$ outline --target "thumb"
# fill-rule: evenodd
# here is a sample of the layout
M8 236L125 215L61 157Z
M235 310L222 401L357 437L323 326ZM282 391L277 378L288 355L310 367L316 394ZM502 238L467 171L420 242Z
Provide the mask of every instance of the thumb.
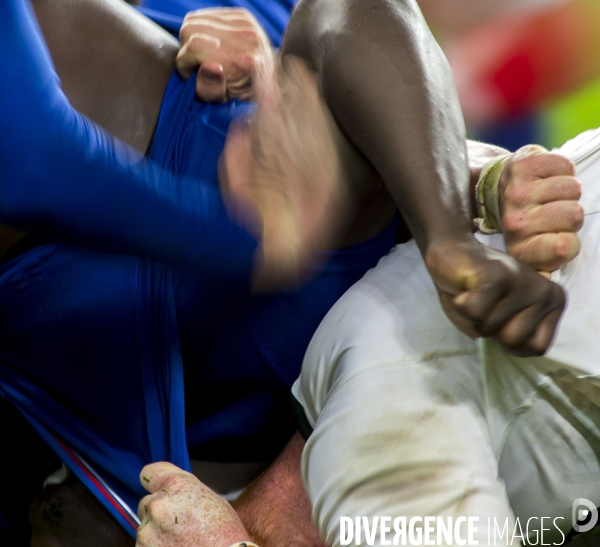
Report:
M464 291L468 291L478 286L478 275L475 266L466 253L462 253L458 248L443 245L428 252L425 259L427 268L438 289L452 296L455 296Z
M189 473L170 463L166 462L157 462L145 466L140 473L140 482L145 489L151 494L161 490L169 477L174 474L183 475L189 475Z
M205 102L214 102L216 103L225 101L227 97L227 80L224 68L221 64L212 62L202 63L198 71L196 86L196 93L199 99Z

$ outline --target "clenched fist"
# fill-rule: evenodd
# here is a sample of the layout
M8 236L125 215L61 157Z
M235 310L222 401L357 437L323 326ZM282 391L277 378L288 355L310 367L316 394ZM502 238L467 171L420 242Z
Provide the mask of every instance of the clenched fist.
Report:
M169 463L161 462L145 466L140 474L140 482L150 494L142 499L138 506L138 513L141 523L137 533L136 547L228 547L237 542L248 540L248 535L237 514L230 505L202 483L194 476Z
M275 55L267 36L258 22L249 11L239 8L215 8L193 11L186 16L180 31L181 48L176 59L176 67L181 76L187 79L197 70L196 96L207 102L221 102L229 99L256 100L262 92L260 84L264 79L264 75L271 75L274 69Z
M509 160L500 177L499 192L504 239L508 253L520 261L533 267L539 271L550 272L577 256L580 249L580 244L576 232L582 228L584 212L578 201L581 196L581 187L575 176L575 167L570 160L560 155L549 152L537 145L529 145L518 150Z
M557 325L565 305L565 296L561 287L541 275L528 266L518 262L506 254L472 241L439 241L432 244L425 257L428 269L437 287L442 305L447 315L460 330L473 337L495 337L506 350L518 356L541 355L547 350L553 339Z

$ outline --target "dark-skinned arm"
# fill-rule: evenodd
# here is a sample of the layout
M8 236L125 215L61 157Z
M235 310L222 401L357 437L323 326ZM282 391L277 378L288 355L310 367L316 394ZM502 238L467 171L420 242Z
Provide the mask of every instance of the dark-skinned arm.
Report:
M550 343L564 305L564 295L559 287L547 282L540 283L536 272L477 242L473 235L464 127L449 66L427 27L415 2L411 0L302 0L293 15L284 42L283 53L294 53L305 57L317 72L325 98L343 133L374 167L383 180L405 219L423 254L429 271L438 289L444 309L457 326L472 336L495 336L507 349L521 355L542 354Z
M556 267L557 262L564 263L573 258L579 249L576 233L580 228L583 212L577 201L581 192L577 180L573 177L574 167L569 160L557 154L541 153L531 154L533 147L525 147L514 155L502 174L502 191L501 210L503 221L509 224L507 249L521 260L527 259L537 268ZM297 432L271 467L252 483L233 504L250 536L262 547L275 547L292 544L315 547L323 545L311 520L310 501L301 479L301 457L305 442ZM506 149L475 141L467 141L469 159L471 195L486 163L508 153ZM555 248L562 243L567 245L568 254L561 257ZM520 229L514 230L514 221L521 218Z
M580 229L583 212L577 201L580 196L579 182L573 177L574 167L569 160L557 154L546 153L531 155L531 147L524 147L513 156L502 175L502 192L509 190L500 202L503 221L509 225L507 249L521 260L527 259L536 268L554 267L573 258L580 249L576 233ZM315 547L323 545L311 520L310 501L301 479L301 457L305 442L297 432L271 467L252 483L233 504L250 535L262 547L274 547L292 544ZM506 149L475 141L467 141L469 161L471 196L475 208L474 188L486 163L508 153ZM569 252L561 257L555 248L565 243ZM513 229L515 218L522 219L520 230Z
M426 253L432 242L440 238L470 239L472 213L464 191L468 178L464 126L450 68L442 52L430 33L415 2L410 0L303 0L296 9L285 37L282 53L295 53L306 57L319 74L323 93L333 114L345 135L367 158L381 175L422 251Z

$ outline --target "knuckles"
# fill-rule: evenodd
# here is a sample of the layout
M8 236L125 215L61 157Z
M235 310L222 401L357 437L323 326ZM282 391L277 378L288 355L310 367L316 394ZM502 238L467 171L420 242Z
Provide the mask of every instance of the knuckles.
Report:
M171 493L171 491L175 492L179 491L184 488L189 484L191 475L187 474L177 473L173 473L168 476L164 482L164 489Z
M525 232L528 225L527 221L524 217L523 211L511 211L505 213L502 218L503 230L505 234L509 234L513 237L517 235Z
M508 171L511 176L516 176L541 170L553 172L557 175L573 176L575 173L575 165L571 160L562 155L550 152L544 152L532 155L522 155L517 152L515 156L508 162L507 167Z
M532 190L531 185L522 181L514 180L517 176L511 175L511 180L507 185L503 193L505 208L507 204L518 205L527 204L530 200L531 192Z
M575 164L569 159L559 154L549 153L548 156L548 161L552 161L552 165L556 167L557 171L561 170L564 175L570 176L574 176L576 171Z
M165 506L165 502L164 498L157 497L149 501L145 506L146 513L153 523L161 524L162 523L166 523L170 520L169 517L170 513Z
M184 56L189 58L206 52L210 48L214 57L213 61L229 64L230 69L233 68L247 74L253 73L259 65L260 61L260 54L258 51L258 44L249 49L243 48L234 48L228 49L227 43L215 37L204 34L195 33L191 35L183 46L178 57L179 61Z
M555 254L560 259L567 260L565 259L572 260L580 253L581 243L578 237L574 234L562 234L557 237L557 241L555 245Z
M229 39L231 43L241 44L244 49L248 49L255 50L260 48L264 45L266 38L262 34L259 28L253 24L243 25L229 28L225 30L221 28L216 27L212 21L186 18L180 29L179 37L183 46L187 45L194 41L198 35L217 38L219 36Z
M262 73L264 68L272 66L273 53L267 36L252 14L244 8L199 10L187 15L180 30L181 47L176 61L177 70L185 77L189 77L195 68L209 62L220 64L224 70L224 91L217 93L215 85L207 85L198 79L197 90L198 96L207 101L219 101L227 98L250 99L254 90L255 79Z
M217 37L211 36L206 34L194 33L189 38L183 48L188 53L196 54L204 52L208 47L215 48L213 47L220 48L221 42Z
M254 49L258 49L262 45L262 41L261 37L255 28L240 28L233 31L233 35L238 39L244 43L246 47Z
M575 200L579 200L582 195L582 188L581 183L576 177L572 176L567 176L569 177L565 177L565 193L569 195L569 199Z
M232 56L232 65L243 71L245 73L250 73L254 71L257 65L257 57L249 52L241 51Z
M545 170L554 172L558 175L573 176L575 173L575 165L571 160L559 154L548 152L527 158L530 162L529 167L534 169L539 166Z

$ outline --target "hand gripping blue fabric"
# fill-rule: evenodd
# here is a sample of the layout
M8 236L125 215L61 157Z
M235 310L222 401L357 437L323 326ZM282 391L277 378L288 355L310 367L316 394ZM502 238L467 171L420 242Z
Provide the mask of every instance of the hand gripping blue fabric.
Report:
M29 230L41 229L50 234L98 249L137 254L153 259L235 275L249 274L257 240L228 217L218 189L202 181L177 177L140 158L138 154L75 111L62 92L48 52L27 0L1 0L0 5L0 198L0 221Z
M141 0L138 10L177 36L184 17L190 11L207 8L221 7L236 8L245 8L253 14L263 28L275 47L280 47L283 40L283 36L296 0Z

